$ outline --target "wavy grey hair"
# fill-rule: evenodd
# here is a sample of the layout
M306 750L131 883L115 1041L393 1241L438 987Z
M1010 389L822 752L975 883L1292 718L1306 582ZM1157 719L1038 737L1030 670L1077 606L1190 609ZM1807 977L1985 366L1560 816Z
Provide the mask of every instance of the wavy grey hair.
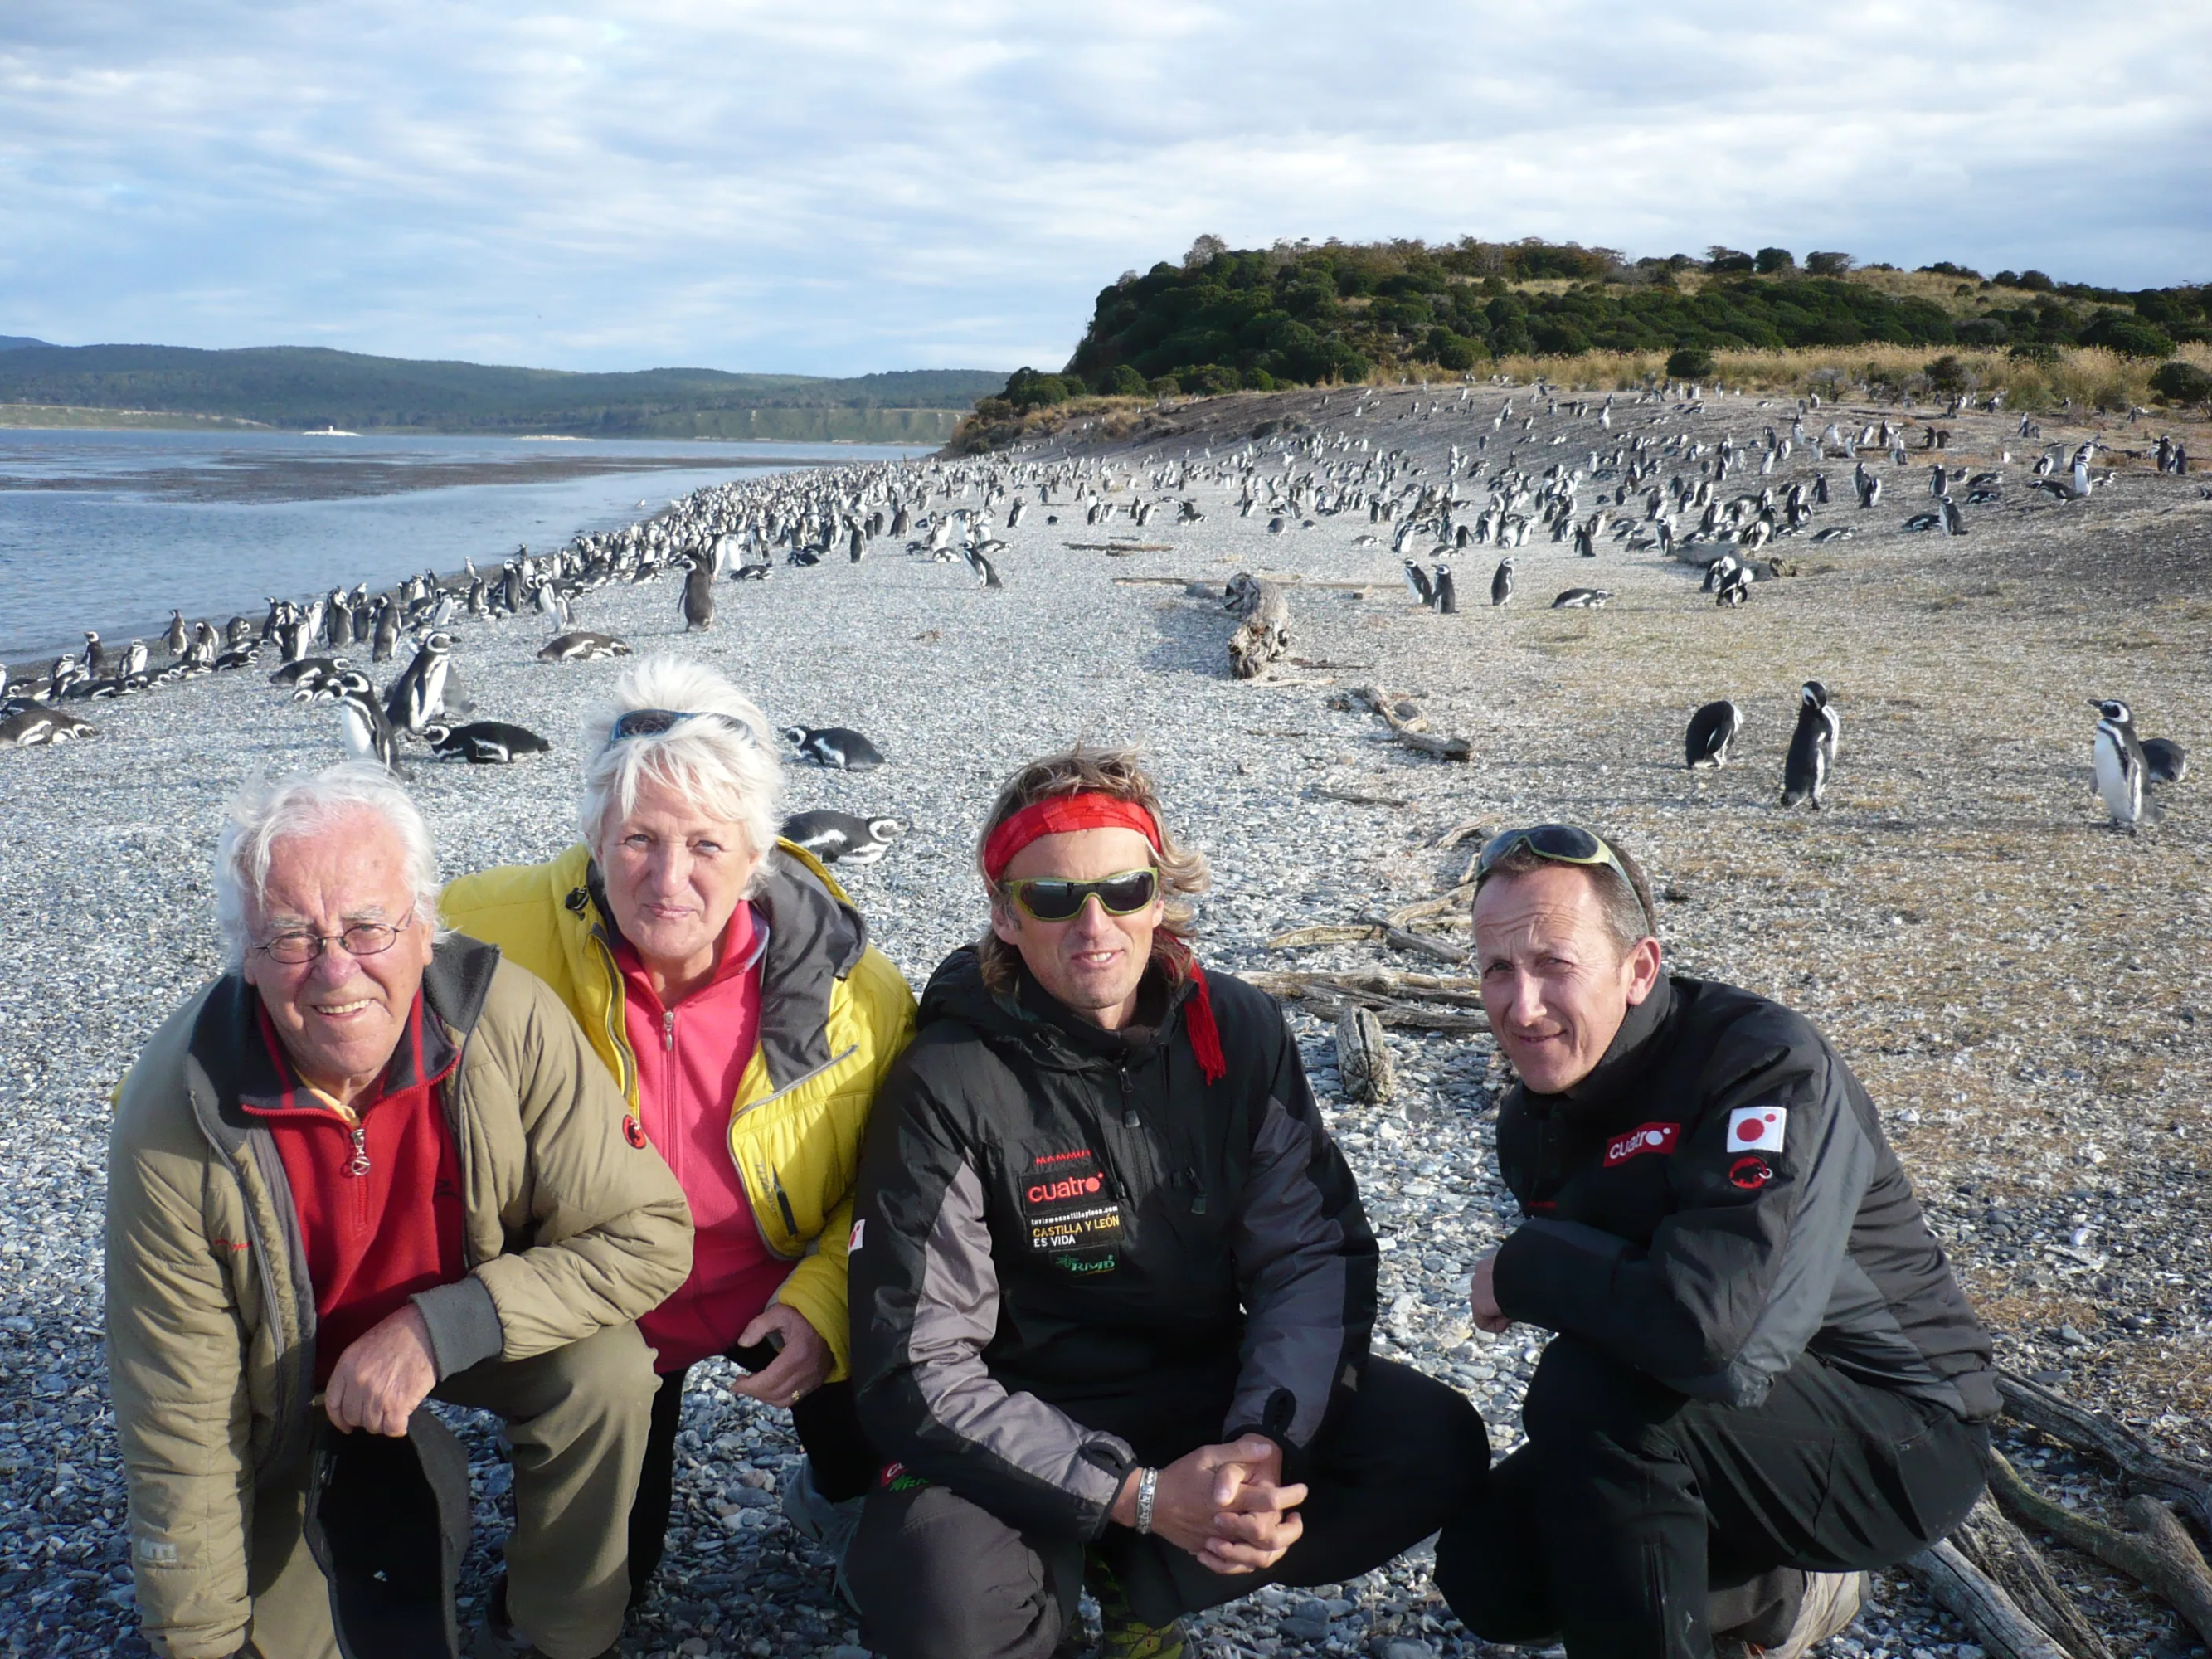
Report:
M582 837L596 860L610 829L634 811L640 784L647 780L668 786L708 815L744 826L752 855L764 856L777 842L783 778L774 734L763 711L719 672L697 661L657 656L635 664L618 678L612 699L586 726L586 789L579 814ZM611 744L607 735L623 713L650 708L722 717L685 719L660 733L632 737Z
M316 834L359 813L369 813L381 818L398 842L417 919L428 921L437 935L440 888L434 848L428 824L405 790L381 764L356 760L271 783L264 777L251 781L227 804L225 824L219 836L216 867L217 917L232 969L241 967L264 898L274 846L280 841Z

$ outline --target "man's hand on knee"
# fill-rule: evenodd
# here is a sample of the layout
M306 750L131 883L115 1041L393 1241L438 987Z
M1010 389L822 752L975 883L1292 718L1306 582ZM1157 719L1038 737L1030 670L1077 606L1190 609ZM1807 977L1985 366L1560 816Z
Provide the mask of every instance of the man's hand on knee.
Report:
M1270 1566L1303 1534L1303 1522L1293 1510L1307 1496L1304 1486L1280 1484L1280 1448L1263 1437L1251 1436L1235 1443L1200 1448L1158 1471L1151 1529L1215 1571L1228 1574L1247 1573ZM1137 1476L1132 1474L1115 1507L1113 1519L1133 1526Z
M418 1310L410 1302L358 1338L342 1353L325 1392L325 1409L334 1426L349 1432L357 1429L394 1437L406 1435L410 1417L438 1381L428 1328Z

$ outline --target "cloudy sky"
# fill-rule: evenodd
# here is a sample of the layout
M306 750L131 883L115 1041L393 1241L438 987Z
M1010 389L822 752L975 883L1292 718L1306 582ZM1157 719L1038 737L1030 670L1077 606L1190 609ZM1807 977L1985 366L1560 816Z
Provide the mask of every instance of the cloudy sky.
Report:
M384 0L368 7L248 0L7 0L0 7L0 334L218 347L281 343L584 369L682 365L834 374L894 368L1057 366L1079 336L1097 288L1215 233L1240 246L1291 239L1541 235L1650 253L1776 244L1914 265L1941 258L2130 287L2212 277L2212 4L2142 0L2122 9L2033 1L1489 0L1484 4L952 0L921 4L856 0L625 0L625 4Z

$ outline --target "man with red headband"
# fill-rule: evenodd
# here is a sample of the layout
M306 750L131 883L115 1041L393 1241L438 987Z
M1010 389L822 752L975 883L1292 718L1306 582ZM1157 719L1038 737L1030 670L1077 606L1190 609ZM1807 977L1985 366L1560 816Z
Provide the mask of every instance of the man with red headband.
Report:
M1028 765L1001 792L979 856L992 901L990 932L942 963L923 998L917 1036L878 1094L860 1167L849 1262L854 1382L862 1422L886 1462L846 1564L875 1649L896 1659L1046 1659L1066 1634L1086 1579L1106 1615L1106 1652L1123 1659L1174 1659L1184 1650L1180 1617L1273 1583L1313 1585L1358 1577L1433 1532L1469 1500L1488 1458L1480 1419L1456 1392L1367 1352L1376 1309L1376 1252L1350 1171L1328 1134L1279 1009L1237 979L1203 972L1186 940L1206 862L1165 834L1152 787L1130 753L1079 750Z

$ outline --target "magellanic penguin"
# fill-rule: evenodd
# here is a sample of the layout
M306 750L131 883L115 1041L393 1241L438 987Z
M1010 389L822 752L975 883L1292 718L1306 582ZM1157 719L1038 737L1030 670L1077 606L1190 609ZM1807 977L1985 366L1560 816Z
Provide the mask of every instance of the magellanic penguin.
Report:
M1814 679L1802 684L1797 723L1787 753L1780 804L1786 808L1807 799L1816 811L1823 805L1822 796L1837 754L1840 726L1839 717L1831 704L1829 693L1822 683Z
M811 728L795 726L785 729L784 738L796 745L800 757L822 766L848 771L872 770L884 764L884 757L869 739L856 731L842 727Z
M2135 731L2130 706L2121 700L2091 700L2100 714L2093 744L2095 787L2109 813L2113 829L2135 833L2144 815L2143 788L2148 769L2143 751Z
M1717 769L1726 764L1733 744L1741 730L1742 720L1741 711L1732 701L1724 699L1704 704L1692 715L1686 733L1686 766L1691 769Z
M588 630L574 630L556 635L536 653L537 659L544 662L596 661L633 653L629 644L616 636Z
M1563 592L1554 599L1551 609L1578 608L1591 609L1601 608L1614 597L1610 590L1576 587Z
M2154 782L2177 784L2186 779L2187 755L2182 745L2168 738L2146 738L2140 741L2149 780Z
M1502 606L1509 603L1513 596L1515 583L1515 562L1510 556L1501 560L1494 574L1491 587L1491 601L1493 606Z
M1410 594L1425 607L1434 604L1433 587L1427 574L1414 560L1409 557L1403 560L1404 579Z
M384 701L386 717L393 727L420 734L426 724L445 712L447 683L453 641L451 634L435 630L424 637L413 659L392 684Z
M1456 614L1455 585L1449 565L1439 563L1433 567L1432 591L1435 599L1435 608L1439 614Z
M367 675L357 670L345 670L337 677L337 704L349 753L356 760L374 761L398 776L406 776L399 760L397 734Z
M550 744L544 738L519 726L500 721L479 721L453 727L434 720L425 725L421 734L441 759L462 759L476 764L505 764L526 755L550 752Z
M688 632L709 631L714 620L715 605L713 591L713 564L709 558L699 557L689 561L689 568L685 578L680 608Z
M0 749L49 746L98 735L96 728L69 712L35 702L0 720Z
M781 836L807 850L825 864L841 862L855 866L870 865L881 860L892 841L908 827L901 819L887 817L864 819L853 815L830 811L816 811L794 815L781 825Z

